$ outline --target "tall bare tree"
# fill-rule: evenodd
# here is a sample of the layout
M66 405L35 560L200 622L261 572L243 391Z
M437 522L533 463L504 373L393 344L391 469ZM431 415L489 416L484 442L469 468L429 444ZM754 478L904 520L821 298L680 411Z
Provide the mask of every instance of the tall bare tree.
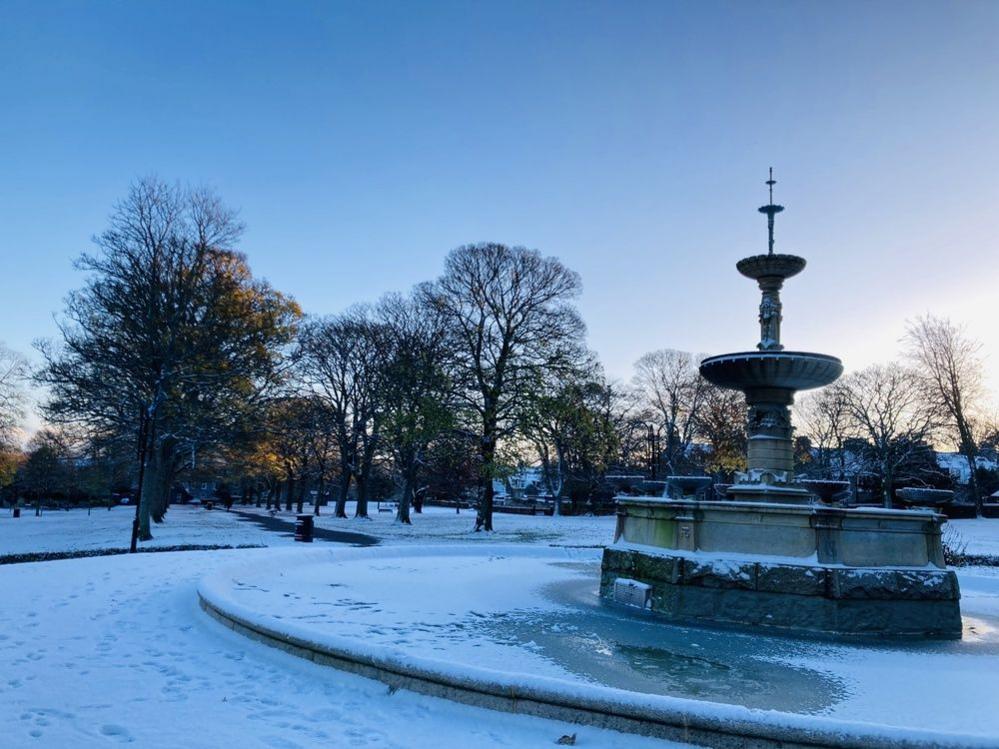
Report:
M368 482L378 446L383 410L380 401L386 351L386 341L378 323L373 320L371 310L366 307L356 307L341 315L312 321L305 326L300 336L298 353L301 375L310 386L326 400L339 454L339 485L334 509L336 517L346 517L346 502L351 485L356 479L357 493L356 517L367 517Z
M662 349L647 353L636 362L633 385L640 396L651 418L661 430L663 435L662 454L655 457L664 463L668 472L675 474L680 471L692 441L696 437L698 421L708 390L708 384L700 375L697 367L699 359L690 353L671 349Z
M953 439L969 466L969 487L974 501L977 515L981 516L983 499L979 491L976 479L978 446L975 424L984 397L983 370L980 342L970 338L963 329L948 320L927 315L909 324L905 339L908 345L908 355L916 367L927 403L944 415Z
M28 364L22 356L0 343L0 447L7 446L12 440L20 419L23 418L26 399L24 384L29 374Z
M806 395L795 409L795 418L799 425L800 433L807 437L818 453L818 473L814 478L831 478L844 479L846 474L845 456L843 448L844 441L848 435L849 417L846 394L840 383L836 383ZM832 466L833 458L836 459L837 466Z
M881 477L884 507L892 507L894 485L898 469L913 458L931 436L935 423L933 410L926 407L918 376L913 370L893 362L886 365L874 365L848 375L840 381L840 392L853 433L867 442L874 465Z
M481 462L481 494L475 529L493 530L493 478L498 474L497 443L515 431L519 410L544 376L570 369L578 359L585 326L572 302L582 289L579 276L553 257L545 257L535 250L490 243L462 246L449 253L443 276L422 290L429 302L442 312L448 322L451 348L456 358L455 374L460 394L478 433Z

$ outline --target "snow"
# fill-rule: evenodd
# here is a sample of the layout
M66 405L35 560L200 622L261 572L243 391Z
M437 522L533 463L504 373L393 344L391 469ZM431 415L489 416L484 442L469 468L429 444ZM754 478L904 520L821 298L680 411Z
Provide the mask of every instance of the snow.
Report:
M370 520L338 519L332 516L327 508L322 509L326 513L316 520L318 526L338 530L353 530L376 536L386 543L423 543L433 542L490 543L498 544L519 543L597 548L613 541L616 516L538 516L494 513L494 533L475 533L474 529L475 511L463 510L458 515L454 509L427 506L422 514L413 514L411 527L394 522L394 512L377 512L373 504L370 509ZM348 514L352 513L352 506L348 505Z
M945 539L952 537L955 542L968 544L964 552L969 554L999 557L999 518L981 518L977 519L960 519L950 520L945 526Z
M429 507L408 526L394 523L394 513L377 513L373 503L370 520L318 517L318 527L367 533L381 540L379 548L355 549L317 542L310 549L225 511L175 505L148 545L208 544L281 546L273 549L147 554L0 566L0 737L2 747L54 746L95 747L127 742L146 747L213 747L237 744L253 747L371 746L384 747L543 747L566 733L578 733L578 745L638 749L670 746L666 742L464 706L400 690L391 696L382 684L309 663L233 633L205 615L197 605L198 581L224 579L234 567L264 575L275 598L247 589L243 602L321 637L362 638L369 648L390 647L412 659L437 660L439 668L480 668L506 674L513 684L557 682L584 695L606 688L604 676L556 649L560 640L596 651L587 620L565 619L566 601L551 598L551 587L578 585L614 535L615 517L555 517L496 514L494 533L473 533L474 513ZM847 721L995 738L999 733L994 694L999 693L999 568L959 568L968 633L962 642L893 648L788 640L789 646L746 658L763 666L817 675L838 686L834 701L812 712L767 712L768 720L809 726L814 721ZM19 520L0 513L0 554L126 548L134 508L118 508L46 513L37 519L29 508ZM968 544L968 553L999 555L999 520L954 520L948 525ZM331 553L355 555L333 580L317 565L281 561L290 555L329 557ZM696 708L734 719L756 709L725 699L695 702ZM737 642L706 630L678 630L678 646L696 652L710 640ZM536 637L498 637L506 620L538 627ZM692 702L663 688L633 698L649 705L671 699ZM743 634L744 647L772 641ZM477 585L475 576L488 573L490 586ZM426 549L426 544L453 547L445 553ZM444 629L451 633L445 645L435 639ZM481 621L460 631L454 624Z
M354 518L340 519L332 517L332 508L322 508L323 515L315 519L316 527L370 534L389 544L438 542L489 543L526 543L589 547L603 546L613 539L616 518L612 516L588 517L568 517L532 516L496 513L494 521L496 531L492 533L474 533L475 512L464 510L458 515L453 509L427 507L422 514L413 514L413 524L409 526L395 522L395 512L377 512L376 503L371 503L370 520ZM0 556L32 552L67 551L128 547L134 508L122 506L111 509L95 509L88 515L87 510L47 511L37 518L29 508L15 521L8 512L0 513ZM164 523L152 526L154 541L142 543L142 548L172 546L182 544L287 546L294 542L290 537L268 531L232 512L216 509L209 511L194 505L175 505L170 508ZM266 516L265 510L237 505L234 509ZM280 519L294 523L296 514L282 511L276 515ZM350 502L347 513L353 516L354 506Z
M115 548L128 548L135 507L118 506L108 510L103 508L92 510L89 515L86 509L44 511L38 518L30 508L24 509L20 518L14 520L7 511L0 514L0 556L34 552L79 551ZM154 540L142 544L144 549L189 544L214 545L262 545L291 544L292 540L267 531L254 524L240 520L238 515L215 510L209 511L196 506L181 505L170 508L165 523L153 526Z
M275 551L255 550L187 552L93 558L0 567L4 603L0 613L0 742L5 749L33 747L103 747L129 742L154 749L238 747L311 747L448 748L550 747L561 734L578 733L578 746L626 749L664 749L668 743L581 726L484 710L402 691L390 695L384 684L316 665L237 635L209 618L197 606L196 585L200 576L236 561L271 566Z

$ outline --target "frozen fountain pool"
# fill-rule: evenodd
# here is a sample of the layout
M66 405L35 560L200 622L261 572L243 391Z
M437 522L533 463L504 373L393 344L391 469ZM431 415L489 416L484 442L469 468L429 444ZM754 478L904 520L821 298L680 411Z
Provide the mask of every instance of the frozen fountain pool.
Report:
M599 600L600 550L449 546L289 552L205 578L199 590L205 608L237 629L316 660L382 678L382 668L408 686L408 673L435 680L485 693L497 690L529 712L555 695L569 720L573 702L624 706L638 717L672 711L715 724L828 732L858 737L866 731L889 741L902 736L929 745L994 746L999 730L993 695L999 693L999 577L963 580L966 636L960 642L850 643L763 635L748 631L671 625L644 612L609 605ZM617 727L639 731L625 721Z

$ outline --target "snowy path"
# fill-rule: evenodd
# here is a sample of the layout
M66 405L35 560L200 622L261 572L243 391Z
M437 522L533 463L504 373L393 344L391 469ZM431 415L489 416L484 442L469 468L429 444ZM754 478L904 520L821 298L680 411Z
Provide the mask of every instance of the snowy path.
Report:
M210 749L226 746L279 748L314 747L447 748L550 747L561 734L578 733L578 746L626 749L665 749L676 744L474 708L400 691L390 696L382 684L305 662L234 634L205 616L196 605L195 582L205 573L236 560L268 559L272 552L264 549L106 557L0 567L3 604L0 614L0 742L5 749L28 747L108 747L131 742L140 747Z

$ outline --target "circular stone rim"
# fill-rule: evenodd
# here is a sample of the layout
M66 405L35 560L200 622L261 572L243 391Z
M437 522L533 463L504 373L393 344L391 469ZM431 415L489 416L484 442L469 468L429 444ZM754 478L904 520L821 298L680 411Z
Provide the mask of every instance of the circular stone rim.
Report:
M259 558L222 568L202 578L197 587L198 604L210 616L234 632L312 662L377 680L395 687L474 706L674 740L720 746L750 739L754 746L777 748L797 743L851 749L898 749L900 730L908 749L924 748L956 749L980 744L981 737L791 713L617 689L600 685L582 684L531 674L513 674L467 665L458 673L446 662L404 653L388 646L340 639L336 646L260 623L257 612L231 598L232 574L260 571ZM300 562L311 557L324 563L410 556L514 555L576 560L597 550L566 547L528 547L505 544L425 545L289 551L267 554L272 563L282 556Z

